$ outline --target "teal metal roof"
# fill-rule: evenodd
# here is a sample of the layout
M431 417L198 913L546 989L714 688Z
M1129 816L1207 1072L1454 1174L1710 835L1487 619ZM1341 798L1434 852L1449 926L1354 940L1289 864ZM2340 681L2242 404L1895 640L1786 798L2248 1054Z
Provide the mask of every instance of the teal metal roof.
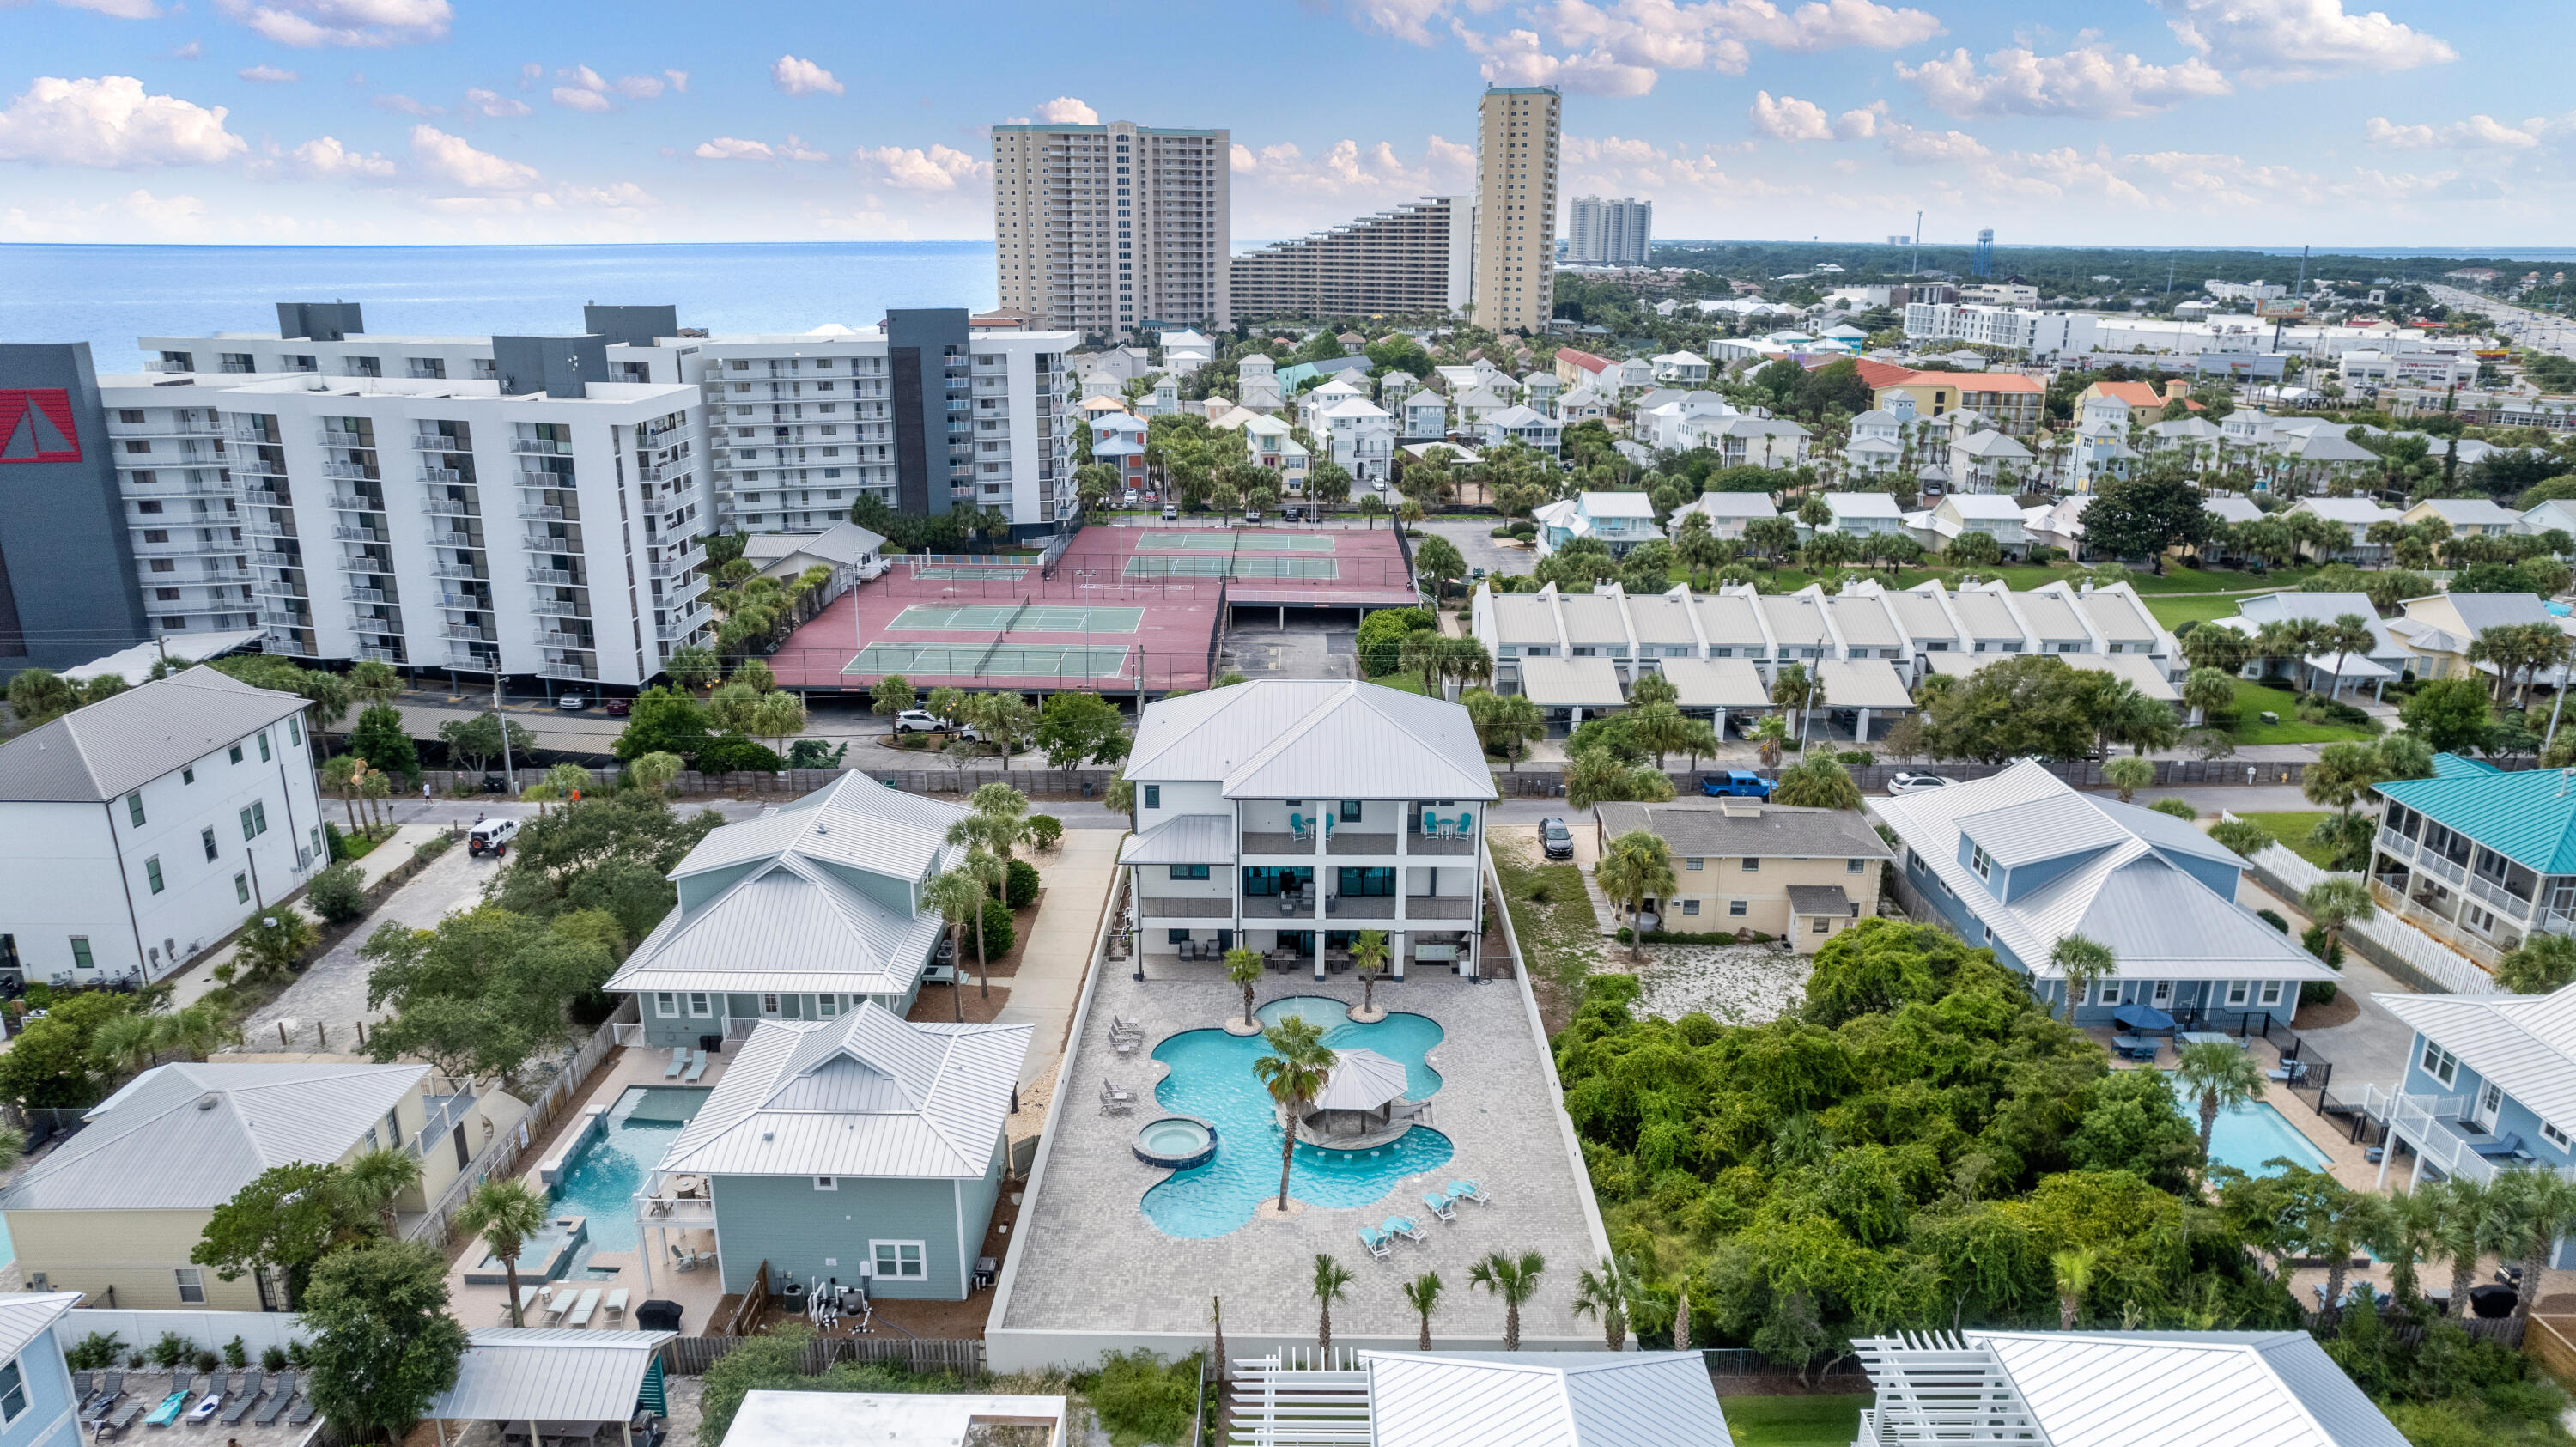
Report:
M2545 770L2506 772L2446 754L2436 756L2436 778L2380 783L2378 792L2543 875L2576 875L2576 770Z

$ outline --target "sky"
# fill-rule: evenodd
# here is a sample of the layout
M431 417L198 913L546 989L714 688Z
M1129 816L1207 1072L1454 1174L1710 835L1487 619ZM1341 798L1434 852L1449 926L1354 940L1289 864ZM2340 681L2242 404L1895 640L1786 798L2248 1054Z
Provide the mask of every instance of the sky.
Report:
M2559 74L2576 34L2576 7L2557 0L2357 8L2353 0L2096 0L2046 7L1977 0L1251 0L1114 9L1011 3L489 3L485 0L0 0L0 242L256 244L990 239L990 125L1031 118L1228 129L1236 243L1298 235L1417 196L1469 190L1481 86L1555 84L1566 92L1561 192L1652 199L1656 237L1878 241L1903 232L1955 243L1990 225L2004 244L2451 246L2559 244L2576 224L2576 99Z

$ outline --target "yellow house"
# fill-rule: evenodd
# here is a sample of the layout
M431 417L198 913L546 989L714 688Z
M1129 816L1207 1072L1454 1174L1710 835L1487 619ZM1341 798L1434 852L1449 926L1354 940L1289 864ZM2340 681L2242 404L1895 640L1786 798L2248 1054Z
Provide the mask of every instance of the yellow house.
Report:
M1875 409L1888 410L1899 396L1911 400L1916 416L1929 421L1965 407L1981 414L2007 435L2029 440L2039 427L2046 388L2038 379L2018 373L1997 371L1979 372L1921 371L1863 358L1856 363L1863 383L1870 388Z
M1670 850L1676 886L1669 897L1648 904L1666 932L1724 934L1744 932L1787 939L1807 954L1846 928L1878 913L1881 877L1891 853L1860 812L1780 806L1744 797L1654 804L1606 803L1596 806L1596 828L1603 851L1620 835L1640 830L1659 836Z
M137 1309L285 1310L283 1283L263 1271L228 1282L189 1259L214 1211L270 1168L297 1163L344 1163L379 1147L400 1150L420 1161L422 1182L393 1203L398 1215L425 1213L492 1142L515 1128L527 1107L497 1090L479 1098L471 1082L454 1083L422 1064L184 1062L148 1069L86 1114L87 1125L24 1172L0 1199L23 1278L35 1289L81 1291L90 1305Z

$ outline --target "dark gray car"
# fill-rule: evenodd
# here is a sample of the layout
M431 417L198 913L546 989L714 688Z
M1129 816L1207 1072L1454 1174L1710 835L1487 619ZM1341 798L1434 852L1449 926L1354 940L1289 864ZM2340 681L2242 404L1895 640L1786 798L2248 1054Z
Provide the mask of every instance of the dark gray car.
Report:
M1573 838L1563 818L1551 817L1542 820L1539 826L1539 836L1544 856L1551 860L1571 860L1574 854Z

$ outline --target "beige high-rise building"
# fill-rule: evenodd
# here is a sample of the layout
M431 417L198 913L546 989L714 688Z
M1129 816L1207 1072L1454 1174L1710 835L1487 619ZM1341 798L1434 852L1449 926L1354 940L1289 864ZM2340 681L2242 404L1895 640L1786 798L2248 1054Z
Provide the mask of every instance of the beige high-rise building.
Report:
M1541 330L1552 313L1556 188L1562 96L1556 87L1488 87L1480 100L1473 320L1496 332Z
M1164 129L1121 121L1104 124L1010 124L992 128L999 309L1026 314L1032 327L1120 338L1157 326L1230 327L1230 131L1223 129Z

